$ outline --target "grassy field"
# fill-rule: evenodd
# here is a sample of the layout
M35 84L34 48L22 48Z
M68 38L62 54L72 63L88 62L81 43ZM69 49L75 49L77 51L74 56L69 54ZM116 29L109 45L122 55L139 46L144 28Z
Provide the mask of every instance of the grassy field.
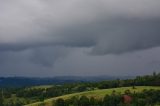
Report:
M144 90L145 89L149 90L150 89L155 89L160 90L160 87L146 86L137 86L137 88L136 86L134 90L132 87L128 87L114 88L110 89L96 90L83 92L71 94L66 95L53 98L45 100L44 103L48 105L45 106L53 106L51 105L52 101L53 101L59 98L67 99L72 97L75 96L79 96L77 97L84 95L88 97L94 97L98 99L99 99L103 98L106 94L110 95L114 89L117 93L121 93L123 94L125 90L130 90L132 92L140 92ZM39 106L37 105L43 102L37 102L32 104L26 105L24 106Z
M42 85L38 86L34 86L29 88L32 89L37 89L42 88L40 89L45 89L53 87L53 85Z

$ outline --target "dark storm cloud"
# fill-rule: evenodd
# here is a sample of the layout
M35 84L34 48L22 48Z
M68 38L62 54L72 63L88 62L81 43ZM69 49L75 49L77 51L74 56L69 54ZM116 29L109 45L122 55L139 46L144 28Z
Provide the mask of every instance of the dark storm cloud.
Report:
M81 66L80 63L83 64L81 61L77 67L76 64L79 60L88 61L93 59L95 61L94 65L98 67L102 62L107 63L112 60L111 55L116 54L122 54L120 56L126 53L130 53L143 52L145 54L144 50L149 50L156 47L160 47L160 1L158 0L89 0L68 0L70 1L62 0L13 0L1 0L0 3L0 60L1 70L9 70L11 69L18 70L24 69L24 71L19 74L22 75L28 71L25 70L31 70L27 72L31 74L34 70L36 76L36 70L41 70L42 76L45 71L50 72L55 67L57 71L55 73L59 70L64 70L68 68L64 68L66 63L75 64L77 68L81 69L83 66L90 71L94 69L90 64ZM113 67L109 69L105 67L102 69L105 73L105 69L111 70L110 72L115 69ZM100 61L99 59L104 60L98 56L100 56L110 60L106 61ZM122 58L114 59L113 60L117 61L122 61ZM66 55L70 54L74 54L68 59ZM126 56L123 58L128 58L126 64L130 59L134 59ZM63 59L67 62L65 63L59 60ZM155 59L148 59L148 61L155 61ZM3 74L7 76L7 71ZM74 61L73 57L78 59ZM120 65L124 66L125 62ZM71 71L76 70L74 67ZM87 50L83 53L83 49ZM67 72L62 71L62 74ZM130 68L127 66L126 70ZM131 66L132 63L127 65ZM156 52L154 48L153 51ZM115 63L116 65L120 63ZM62 65L64 67L59 67Z
M29 48L44 47L50 45L57 46L57 45L69 47L93 47L93 50L90 52L93 54L100 54L98 55L112 53L114 54L128 52L146 49L159 46L160 44L160 19L150 19L144 20L138 19L118 19L116 20L112 20L109 22L105 20L101 22L99 22L88 24L77 26L72 26L66 29L65 29L61 31L59 36L63 35L61 36L63 37L56 40L57 41L40 42L36 43L30 42L26 43L20 42L22 43L9 44L5 44L5 43L0 45L0 50L20 50ZM54 36L51 35L50 37L52 40ZM53 32L48 32L51 33L55 33Z
M127 52L150 48L155 47L160 45L160 40L159 36L160 32L160 14L158 10L160 10L159 4L160 2L156 0L155 1L143 0L138 2L130 1L125 0L120 2L119 0L111 1L112 0L102 1L104 0L96 1L83 1L78 0L74 1L58 1L60 2L50 0L46 1L39 0L31 1L22 1L20 0L12 1L6 0L8 1L1 1L1 15L0 22L1 22L0 29L0 35L1 33L0 42L0 50L18 50L37 47L52 45L52 46L59 45L63 46L86 47L93 47L92 54L97 54L120 53ZM124 4L127 3L127 5Z
M54 64L58 59L62 59L70 52L70 48L58 47L47 47L43 48L38 48L34 49L34 50L31 57L30 56L30 61L36 64L38 64L42 65L46 67L52 67Z
M107 32L100 31L105 35L101 37L98 42L93 48L92 53L95 54L117 54L122 53L129 52L146 49L159 46L160 44L160 24L160 19L144 20L138 20L134 19L132 20L124 19L117 21L116 19L112 24L111 22L111 26L103 27L103 29Z

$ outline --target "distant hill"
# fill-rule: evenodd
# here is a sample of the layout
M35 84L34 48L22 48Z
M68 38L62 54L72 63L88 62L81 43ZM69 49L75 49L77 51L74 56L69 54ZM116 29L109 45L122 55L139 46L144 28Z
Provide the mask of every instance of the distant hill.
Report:
M70 83L83 82L96 82L106 80L122 79L134 78L135 77L125 76L85 76L87 77L79 76L57 76L59 77L47 78L37 78L21 77L0 77L0 87L21 87L30 86L43 85L58 84Z

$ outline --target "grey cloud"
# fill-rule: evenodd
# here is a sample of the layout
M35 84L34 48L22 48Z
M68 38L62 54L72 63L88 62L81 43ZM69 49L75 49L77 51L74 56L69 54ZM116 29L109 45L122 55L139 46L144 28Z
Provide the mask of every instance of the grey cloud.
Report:
M131 71L138 70L142 70L144 75L146 69L148 71L154 69L155 67L159 68L159 66L154 64L159 64L159 59L157 54L155 56L149 55L151 59L146 56L147 60L137 60L136 56L137 52L141 52L140 56L146 55L151 50L152 54L159 53L160 39L160 1L158 0L92 0L68 0L70 1L62 0L11 0L0 0L0 70L8 70L3 72L3 75L8 75L8 73L22 75L38 74L49 76L49 73L56 74L79 74L84 75L85 71L89 73L93 72L94 74L99 73L99 68L103 74L103 72L115 74L117 70L124 73L131 68ZM132 66L135 63L130 62L134 59L136 65ZM142 62L144 64L138 65ZM155 49L156 46L159 49ZM124 62L120 64L122 60ZM70 71L66 71L67 68ZM135 71L135 73L139 71ZM114 55L119 54L121 55Z
M50 45L54 46L61 45L59 46L80 47L93 47L93 50L90 52L93 54L105 54L112 53L114 54L128 52L139 50L148 49L154 47L156 47L160 45L160 36L159 38L160 30L160 21L159 19L145 20L139 20L135 19L133 20L129 19L123 20L125 19L120 19L116 20L111 20L110 22L106 21L99 22L88 24L76 26L70 26L70 28L64 29L58 34L60 34L62 38L60 38L55 41L42 42L36 43L32 43L28 42L28 44L26 43L5 44L0 44L0 50L15 50L40 47L44 47ZM50 37L52 41L52 36L50 36Z
M160 44L160 24L160 19L146 20L135 20L137 19L131 20L125 20L121 19L123 20L116 21L110 24L112 26L107 28L105 33L101 32L105 35L101 37L98 42L93 48L92 53L95 54L117 54L122 53L135 51L140 50L147 49L159 46Z
M84 52L88 52L88 49L84 48L79 49L74 51L72 55L68 56L62 61L59 63L57 63L54 69L58 75L80 75L84 76L91 75L123 75L121 76L128 75L141 75L152 74L154 70L155 71L160 72L160 65L155 64L151 64L152 61L156 61L156 62L160 60L159 53L160 53L160 49L158 46L157 48L153 48L148 50L139 51L132 53L127 53L119 55L99 55L93 56L84 54ZM67 72L66 70L67 68Z
M96 1L97 0L89 1L83 1L78 0L74 1L50 1L52 0L44 1L40 0L30 1L32 0L26 1L17 0L15 1L2 1L1 5L2 10L0 10L1 14L0 23L1 21L0 30L0 50L18 50L46 46L50 45L54 46L61 45L59 46L89 47L93 47L92 54L96 54L119 53L128 52L137 50L146 49L154 47L159 46L160 38L158 37L159 33L159 28L160 15L158 11L160 8L159 6L160 2L147 0L137 1L126 0L122 1L117 0L113 1L109 0L103 1L104 0ZM124 4L127 3L127 5Z
M65 58L71 50L70 48L60 47L40 47L42 48L37 48L33 50L32 55L30 58L30 61L36 64L37 64L47 67L52 67L57 60Z
M156 48L155 48L148 50L132 53L128 53L120 55L111 55L95 56L87 55L84 53L90 51L86 48L80 48L82 49L77 48L73 49L71 55L66 56L62 59L61 57L56 60L54 64L54 67L47 64L47 65L43 63L44 59L40 59L41 63L40 63L35 60L30 60L33 55L34 50L29 50L18 52L6 52L2 54L2 51L0 54L0 59L1 57L5 58L3 62L0 62L0 72L1 72L0 76L26 76L33 77L31 76L41 77L45 77L50 76L50 77L58 75L83 75L81 76L87 75L85 76L92 75L135 75L146 74L150 74L154 71L160 72L159 70L160 66L156 64L154 64L150 63L154 61L158 62L160 59L159 55L160 51L160 47ZM51 56L51 59L46 60L44 60L52 63L52 60L53 59L52 54L44 53L43 53L42 57L38 55L38 59L46 56L43 55L49 55L47 57L48 58ZM45 48L40 48L43 49ZM51 51L53 50L48 50Z

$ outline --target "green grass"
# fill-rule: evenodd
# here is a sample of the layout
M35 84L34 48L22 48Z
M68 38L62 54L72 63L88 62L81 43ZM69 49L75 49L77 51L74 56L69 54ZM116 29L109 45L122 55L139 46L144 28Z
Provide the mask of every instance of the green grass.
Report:
M87 96L88 97L94 97L98 99L99 99L103 98L106 94L110 95L114 89L117 93L121 93L123 94L125 90L130 90L132 92L140 92L144 90L145 89L150 90L148 89L153 89L160 90L160 87L146 86L137 86L136 89L131 88L133 87L128 87L114 88L109 89L97 90L83 92L71 94L61 96L52 98L50 99L48 99L44 101L47 105L48 106L52 106L49 104L51 104L53 100L55 100L59 98L67 99L73 97L73 96L77 96L79 97L83 95ZM37 102L32 104L26 105L24 106L39 106L37 105L41 103L42 102Z
M59 98L67 99L72 97L75 96L80 96L84 95L90 97L94 97L98 99L102 98L107 94L109 94L110 95L114 89L117 93L124 93L124 91L129 89L131 92L140 92L144 90L145 89L159 89L160 91L160 87L143 86L138 86L140 87L136 87L136 89L132 89L132 87L127 87L115 88L109 89L99 90L89 91L77 93L71 94L66 95L53 98L45 100L44 102L49 104L50 103L54 100L58 99ZM28 106L36 106L40 103L42 102L37 102L29 105L25 105Z
M30 88L33 89L40 89L38 88L45 89L50 88L54 86L55 85L42 85L38 86L34 86Z

